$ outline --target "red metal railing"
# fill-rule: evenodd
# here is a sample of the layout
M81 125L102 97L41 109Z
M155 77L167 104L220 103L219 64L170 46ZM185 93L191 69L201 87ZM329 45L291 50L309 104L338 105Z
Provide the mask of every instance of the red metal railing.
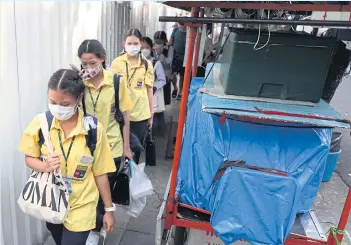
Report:
M187 24L189 31L187 36L188 40L188 48L186 56L186 63L184 77L177 132L170 187L170 191L168 199L166 216L165 229L170 229L172 225L179 226L191 229L197 229L210 232L214 230L208 222L195 221L187 219L182 219L177 217L178 212L178 198L175 193L180 159L184 125L186 117L188 96L191 78L191 72L195 77L197 69L197 64L200 46L200 35L197 31L199 25ZM192 7L191 12L191 17L199 17L199 8L197 7L235 8L254 9L289 10L297 10L342 11L351 11L351 5L309 4L292 4L254 3L228 2L198 2L188 1L186 2L167 2L167 4L176 7ZM327 241L320 240L292 233L290 234L285 243L287 245L335 245L337 244L333 235L330 233ZM349 190L337 230L342 231L345 229L351 209L351 187ZM183 204L179 205L197 211L203 212L203 210ZM339 231L336 235L340 242L343 238L343 233ZM197 39L197 43L194 56L194 50L195 38ZM193 57L195 62L193 67ZM203 9L200 15L203 15ZM203 213L210 214L207 211Z

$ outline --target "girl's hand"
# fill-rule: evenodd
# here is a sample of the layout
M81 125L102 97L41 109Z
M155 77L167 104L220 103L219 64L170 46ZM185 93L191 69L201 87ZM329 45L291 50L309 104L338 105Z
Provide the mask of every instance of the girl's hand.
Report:
M153 117L152 115L150 119L148 119L148 128L151 129L153 124Z
M115 219L113 213L114 212L106 212L103 218L103 226L106 233L112 233L114 230L115 223Z
M47 168L47 172L53 172L53 171L58 169L60 166L60 160L58 155L54 152L54 153L48 155L47 166L48 164Z
M134 155L129 146L127 149L124 149L124 155L127 159L132 160L133 160Z

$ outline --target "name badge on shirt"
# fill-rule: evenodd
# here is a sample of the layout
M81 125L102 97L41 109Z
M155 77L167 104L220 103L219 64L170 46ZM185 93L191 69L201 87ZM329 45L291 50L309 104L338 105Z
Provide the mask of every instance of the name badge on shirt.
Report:
M143 86L143 82L142 81L138 81L137 83L137 87L140 88Z
M78 165L76 169L73 178L74 176L75 180L83 180L88 169L88 167L87 166L79 165Z
M94 161L94 157L90 156L81 156L80 161L81 163L86 164L92 164Z

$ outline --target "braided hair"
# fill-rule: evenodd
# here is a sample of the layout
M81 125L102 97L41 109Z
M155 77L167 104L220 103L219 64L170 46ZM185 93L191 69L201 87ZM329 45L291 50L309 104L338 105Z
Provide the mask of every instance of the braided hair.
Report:
M84 93L85 87L85 86L82 79L76 71L65 69L61 69L57 71L51 76L51 77L48 84L48 89L57 90L61 90L65 93L71 94L71 95L77 99Z

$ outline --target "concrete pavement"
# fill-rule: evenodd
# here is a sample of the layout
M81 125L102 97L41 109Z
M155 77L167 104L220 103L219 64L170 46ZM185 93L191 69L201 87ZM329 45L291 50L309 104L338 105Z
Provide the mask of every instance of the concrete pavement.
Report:
M351 120L351 77L347 75L343 80L338 89L331 103L334 108L345 118ZM351 139L349 130L340 130L343 134L342 143L342 151L336 171L341 177L345 184L350 185L351 183Z

